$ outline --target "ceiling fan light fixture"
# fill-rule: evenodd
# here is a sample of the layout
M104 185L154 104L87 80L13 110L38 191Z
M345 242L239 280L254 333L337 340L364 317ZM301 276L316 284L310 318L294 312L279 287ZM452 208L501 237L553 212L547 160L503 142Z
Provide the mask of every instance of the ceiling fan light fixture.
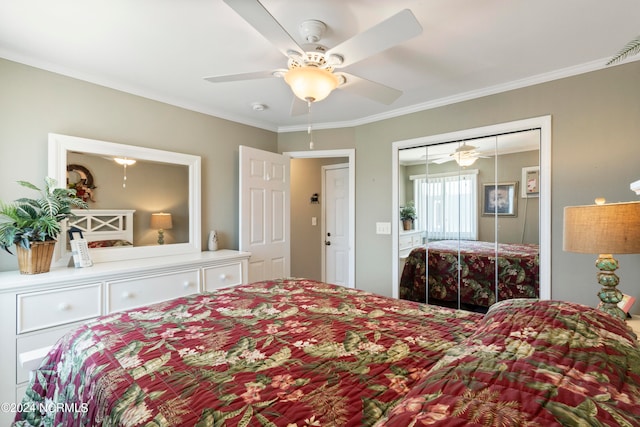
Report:
M122 158L118 157L114 157L113 160L120 165L129 166L130 166L136 163L136 160L127 158L126 157Z
M458 153L453 154L454 159L455 159L459 166L464 167L470 166L479 158L475 155L466 153L462 153L458 152Z
M316 66L302 66L292 68L285 74L284 78L286 82L291 88L294 94L299 98L308 102L316 102L324 99L338 86L339 80L337 76L330 71Z

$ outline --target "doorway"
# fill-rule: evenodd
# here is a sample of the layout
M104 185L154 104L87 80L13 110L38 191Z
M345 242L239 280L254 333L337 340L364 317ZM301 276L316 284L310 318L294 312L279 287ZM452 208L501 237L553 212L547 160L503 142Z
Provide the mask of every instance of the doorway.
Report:
M349 262L348 258L349 250L349 194L348 188L349 178L349 171L348 164L337 164L333 165L322 166L322 199L323 205L321 223L323 249L322 254L322 281L348 287L349 273Z
M325 240L326 234L324 221L325 199L325 191L322 184L322 166L333 165L340 163L347 167L348 195L347 202L346 237L345 252L341 259L346 264L342 270L346 275L339 284L349 287L355 287L355 149L343 149L341 150L324 150L282 153L292 159L291 164L292 197L291 202L291 270L293 276L307 277L318 280L329 281L324 272L326 264L325 255Z

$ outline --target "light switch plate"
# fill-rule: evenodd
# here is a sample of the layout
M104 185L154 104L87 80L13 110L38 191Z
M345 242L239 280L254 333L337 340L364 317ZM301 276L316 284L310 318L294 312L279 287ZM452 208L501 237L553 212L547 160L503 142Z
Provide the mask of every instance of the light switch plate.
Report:
M391 223L387 222L377 222L376 225L376 234L388 235L391 234Z

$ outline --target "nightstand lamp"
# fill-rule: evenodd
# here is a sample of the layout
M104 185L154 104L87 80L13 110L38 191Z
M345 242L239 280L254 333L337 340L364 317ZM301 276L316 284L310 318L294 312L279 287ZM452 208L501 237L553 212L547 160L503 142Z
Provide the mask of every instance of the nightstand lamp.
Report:
M571 252L597 254L596 267L600 270L597 274L598 282L602 287L598 294L601 301L600 309L612 315L625 319L626 315L616 304L622 300L622 294L616 287L620 281L615 271L618 267L618 262L611 254L640 254L640 202L633 202L605 204L603 199L597 199L595 205L564 207L564 223L563 250Z
M159 213L153 213L151 216L151 222L150 227L153 229L158 229L158 238L157 243L161 245L164 244L164 230L171 229L172 227L172 215L169 213L165 213L161 212Z

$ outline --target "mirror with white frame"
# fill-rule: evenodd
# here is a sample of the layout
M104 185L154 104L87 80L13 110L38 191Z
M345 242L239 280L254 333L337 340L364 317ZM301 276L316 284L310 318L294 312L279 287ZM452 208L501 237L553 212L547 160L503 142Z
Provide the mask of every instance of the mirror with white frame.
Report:
M79 211L79 217L75 218L79 228L87 230L88 240L93 240L89 250L92 262L104 262L201 252L201 211L200 202L201 158L197 156L111 142L58 134L49 134L49 175L61 185L77 188L89 205L89 210ZM54 265L68 265L70 257L68 238L66 232L60 234L54 257ZM155 213L170 213L171 224L164 224L165 229L159 230L155 218L167 218L167 215L151 215ZM119 223L119 228L112 226Z
M550 116L537 118L394 143L393 150L393 292L395 297L481 311L498 300L508 298L512 289L519 289L512 297L550 298ZM399 210L410 202L415 204L418 218L404 229ZM510 203L499 207L492 205L491 196L504 191ZM464 159L467 155L474 158L465 164ZM494 269L496 259L501 266Z

